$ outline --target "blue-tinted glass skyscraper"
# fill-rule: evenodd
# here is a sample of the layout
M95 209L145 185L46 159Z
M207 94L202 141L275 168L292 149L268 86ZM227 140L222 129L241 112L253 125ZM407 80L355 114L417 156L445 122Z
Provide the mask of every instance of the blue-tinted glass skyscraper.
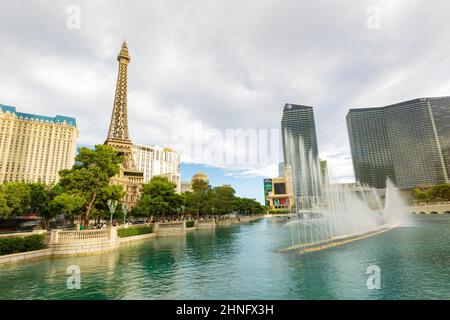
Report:
M321 191L320 180L320 166L319 162L316 132L313 108L309 106L290 104L285 104L281 123L284 163L291 166L294 195L294 200L297 208L310 208L317 202Z

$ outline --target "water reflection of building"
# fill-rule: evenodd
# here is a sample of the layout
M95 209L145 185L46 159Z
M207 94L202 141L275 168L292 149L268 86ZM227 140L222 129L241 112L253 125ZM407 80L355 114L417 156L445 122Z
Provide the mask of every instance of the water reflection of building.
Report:
M292 173L294 200L296 201L298 208L302 207L312 207L318 200L320 196L320 170L316 132L313 108L309 106L286 104L284 108L281 124L282 135L284 163L290 166Z
M397 187L404 188L411 188L421 184L429 184L448 183L450 174L450 97L441 97L437 98L422 98L377 108L366 108L350 109L346 118L356 180L363 184L379 188L385 188L386 178L390 178Z
M269 206L270 210L287 210L291 211L294 205L294 197L292 179L292 174L290 166L283 166L282 174L278 177L269 179L264 179L264 190L265 202L266 206Z

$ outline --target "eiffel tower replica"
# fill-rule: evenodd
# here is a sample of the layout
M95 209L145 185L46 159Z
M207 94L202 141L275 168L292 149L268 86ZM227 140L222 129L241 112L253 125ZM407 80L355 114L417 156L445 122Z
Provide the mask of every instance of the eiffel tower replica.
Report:
M125 40L118 55L117 59L119 63L118 75L114 103L112 115L107 138L104 144L112 147L117 150L120 154L124 156L124 160L117 175L111 178L111 184L118 184L123 186L126 193L122 202L130 209L135 205L138 199L140 188L143 183L143 173L136 168L132 153L132 142L129 136L127 106L127 69L130 58L126 41Z

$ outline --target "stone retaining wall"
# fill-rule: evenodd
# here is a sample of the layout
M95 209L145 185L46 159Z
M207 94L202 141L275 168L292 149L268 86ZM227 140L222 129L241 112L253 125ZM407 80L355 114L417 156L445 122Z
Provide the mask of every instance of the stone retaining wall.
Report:
M215 225L218 226L229 226L235 224L246 223L258 220L265 217L262 215L258 215L260 216L244 216L236 217L230 218L232 217L227 218L217 219L215 221Z
M186 228L185 222L165 223L154 223L154 233L152 233L122 238L117 237L117 229L107 230L86 230L85 232L75 231L70 231L52 230L52 232L35 232L16 234L2 235L5 237L12 237L17 236L21 237L39 233L45 233L45 244L49 247L46 249L26 252L8 255L0 256L0 265L14 263L26 260L55 256L81 256L109 252L117 249L121 244L158 237L185 235L187 231L192 231L198 229L213 229L218 225L225 226L237 223L244 223L262 218L260 217L243 217L239 218L228 218L215 221L214 219L196 221L194 227Z
M216 226L216 224L214 219L209 219L211 220L196 220L195 223L195 227L198 229L214 229Z
M231 219L219 219L221 220L217 220L216 223L217 226L230 226L232 224Z
M450 212L450 203L444 203L440 204L434 204L415 206L409 206L407 210L411 213L418 214L429 214L433 212L440 214L443 214L447 212Z
M120 242L116 239L111 240L99 240L96 242L81 243L69 244L63 244L51 245L50 249L53 256L74 256L72 255L81 256L109 252L114 250L118 248Z
M168 236L175 236L182 235L186 234L186 228L184 220L183 222L167 223L155 223L155 232L158 237L163 236L163 237Z
M7 264L16 263L21 261L28 260L36 259L44 257L48 257L52 255L52 250L50 249L44 249L42 250L38 250L19 253L0 256L0 265Z

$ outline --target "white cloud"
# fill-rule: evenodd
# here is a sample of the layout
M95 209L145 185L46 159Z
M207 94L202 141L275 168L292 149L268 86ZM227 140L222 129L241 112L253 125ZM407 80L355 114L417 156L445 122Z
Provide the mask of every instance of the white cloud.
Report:
M118 2L102 1L63 1L37 0L23 5L19 2L0 0L0 40L2 44L0 102L16 106L19 110L44 114L65 114L77 117L80 133L79 144L102 143L105 139L113 101L117 68L116 56L122 41L127 38L132 58L129 68L129 111L130 131L134 141L143 144L171 144L174 130L193 131L199 120L207 129L266 129L279 128L283 104L288 102L314 105L320 155L329 161L337 180L346 181L353 178L345 120L348 107L378 106L422 96L449 95L450 87L447 71L450 67L450 21L447 17L450 6L448 1L437 0L430 4L424 0L306 1L245 0L241 1L214 0L183 1L179 0ZM272 176L278 172L274 163L229 167L234 175L247 176L257 175ZM366 27L367 9L371 4L381 7L381 30L370 30ZM66 7L73 4L81 7L81 30L68 30Z

